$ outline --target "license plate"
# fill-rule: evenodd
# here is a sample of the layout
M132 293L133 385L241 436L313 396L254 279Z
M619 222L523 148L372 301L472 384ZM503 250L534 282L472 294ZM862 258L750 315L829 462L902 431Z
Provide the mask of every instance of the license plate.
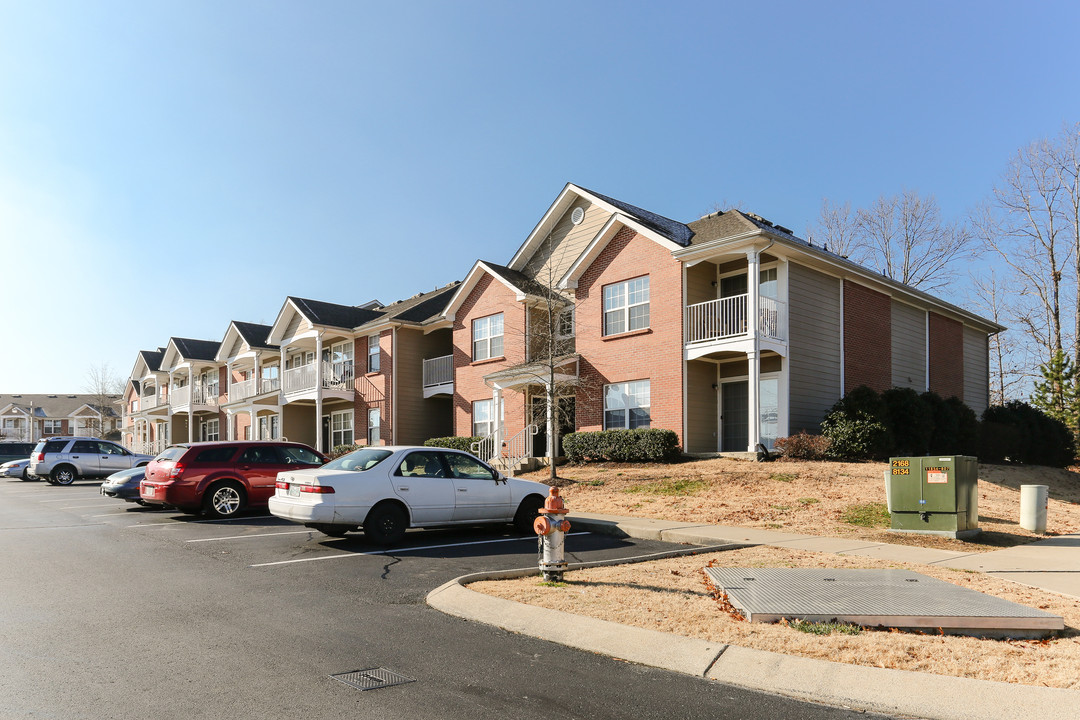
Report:
M297 484L290 484L287 491L289 497L300 497L300 486Z
M155 495L155 488L151 486L145 486L144 491L146 496L151 496L151 497Z

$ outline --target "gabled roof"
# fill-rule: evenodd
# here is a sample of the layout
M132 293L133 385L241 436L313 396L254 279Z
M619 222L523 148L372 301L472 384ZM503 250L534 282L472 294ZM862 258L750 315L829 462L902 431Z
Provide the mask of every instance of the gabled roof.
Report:
M350 329L366 323L380 316L381 312L374 309L343 305L327 302L289 296L287 300L293 304L300 313L314 325L321 325L346 329Z
M31 414L36 418L66 418L72 416L83 407L90 407L93 411L109 416L117 415L110 404L121 397L117 395L99 396L85 393L83 394L16 394L0 395L0 410L17 409L26 414ZM107 402L103 407L97 403L103 399Z
M140 356L150 372L160 371L163 358L165 352L165 348L159 348L154 351L144 350L139 352Z
M266 342L272 328L269 325L237 321L233 321L232 324L236 329L238 333L245 343L251 348L270 349L277 349L279 346Z
M577 186L581 189L615 207L671 241L683 246L689 245L695 233L692 228L683 223L668 218L596 192Z
M807 242L797 237L789 230L752 213L748 213L735 209L711 214L689 224L695 235L691 244L696 245L716 239L763 231L788 238L798 243L809 246Z
M461 281L455 281L443 287L424 293L419 293L407 299L398 301L381 308L379 317L366 323L366 327L380 324L384 322L401 322L421 324L440 317L449 300L453 295ZM360 330L365 326L361 326L356 329Z
M544 285L520 272L488 261L478 260L462 282L457 287L442 313L443 317L450 319L476 286L484 274L489 275L515 293L517 301L522 301L529 297L540 298L546 298L549 291ZM555 295L562 297L556 290Z
M484 266L490 270L501 281L515 289L520 294L538 297L546 297L549 289L541 283L519 271L487 261L483 261Z
M177 338L175 337L170 339L170 343L174 346L181 357L190 360L194 360L215 361L216 355L220 347L220 342L185 338Z

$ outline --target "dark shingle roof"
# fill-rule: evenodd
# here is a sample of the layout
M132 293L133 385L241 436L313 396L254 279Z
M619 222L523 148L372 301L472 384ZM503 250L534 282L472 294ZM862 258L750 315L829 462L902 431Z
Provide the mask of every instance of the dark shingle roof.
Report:
M215 361L216 355L220 348L220 342L185 338L174 338L170 339L176 346L178 351L182 357L189 359L211 361Z
M237 321L232 321L241 337L251 348L278 349L277 345L266 343L272 328L268 325Z
M444 287L403 302L402 306L409 302L409 305L400 310L395 311L393 306L386 308L389 317L407 322L414 322L421 323L441 314L461 282L455 281Z
M16 394L0 395L0 408L5 407L10 404L29 413L33 407L32 416L40 418L67 418L84 405L88 405L99 411L105 416L114 416L118 413L109 405L122 396L116 395L110 395L104 396L109 403L101 407L97 403L102 397L95 394L27 394Z
M546 297L548 293L548 287L521 272L487 261L481 261L494 272L501 276L505 281L529 295L540 297Z
M382 315L382 311L362 308L290 296L288 299L293 302L303 315L314 324L350 329L366 323Z
M694 236L694 231L685 224L662 216L582 187L582 189L627 213L649 228L659 233L668 239L682 246L688 246Z
M165 349L159 348L155 351L140 351L140 355L150 371L159 371L161 367L161 363L164 356Z

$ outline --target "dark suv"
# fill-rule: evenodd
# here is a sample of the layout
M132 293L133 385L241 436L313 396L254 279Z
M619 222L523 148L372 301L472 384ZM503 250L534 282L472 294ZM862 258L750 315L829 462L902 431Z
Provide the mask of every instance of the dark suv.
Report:
M140 497L145 504L172 507L191 513L203 512L214 517L232 517L249 507L265 507L269 497L274 494L277 474L282 471L317 467L327 462L327 458L310 447L300 443L265 441L228 441L175 444L167 448L150 462L140 488Z

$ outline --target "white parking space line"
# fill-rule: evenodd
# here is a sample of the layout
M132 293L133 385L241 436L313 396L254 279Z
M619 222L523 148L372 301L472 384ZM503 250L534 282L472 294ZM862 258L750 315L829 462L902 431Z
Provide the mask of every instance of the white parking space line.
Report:
M311 529L304 529L306 530L289 531L270 533L251 534L247 535L195 539L184 541L188 543L214 542L215 541L267 537L279 535L306 534L317 532Z
M43 503L70 502L74 499L68 496L68 498L45 500L40 501Z
M486 544L528 541L536 543L536 538L522 537L524 538L509 538L494 540L477 541L449 544L424 546L357 553L347 553L317 557L253 564L248 567L262 567L282 565L305 562L377 555L395 554L425 550L459 547ZM576 533L568 533L567 536L591 534L587 532L578 532Z
M70 506L60 507L56 509L73 509L96 508L100 508L108 506L108 504L102 504L98 504L90 505Z
M205 520L195 520L184 522L174 520L169 522L149 523L144 523L128 526L130 528L156 526L174 526L183 527L192 524L223 523L264 519L275 518L275 516L270 515L266 516L231 518Z
M115 511L111 513L96 515L87 516L88 519L104 517L119 516L127 516L128 514L126 510L121 510L119 511Z

